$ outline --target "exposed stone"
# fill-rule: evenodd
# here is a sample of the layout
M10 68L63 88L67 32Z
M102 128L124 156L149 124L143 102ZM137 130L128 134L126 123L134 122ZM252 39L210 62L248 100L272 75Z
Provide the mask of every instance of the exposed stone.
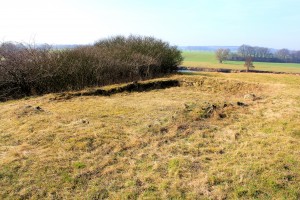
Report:
M254 94L246 94L245 96L244 94L244 99L248 99L253 101L257 99L256 95Z
M237 102L237 105L240 106L248 106L248 105L242 102Z

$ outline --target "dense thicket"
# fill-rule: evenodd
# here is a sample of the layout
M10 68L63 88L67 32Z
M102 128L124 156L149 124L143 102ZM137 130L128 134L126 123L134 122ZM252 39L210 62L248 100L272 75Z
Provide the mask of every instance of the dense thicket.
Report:
M30 95L81 89L90 86L100 86L109 84L141 80L156 77L170 73L176 69L183 59L180 52L177 47L171 46L166 42L151 37L131 36L128 37L119 36L98 41L94 45L78 47L74 49L59 50L53 50L49 46L35 47L30 45L7 43L2 43L0 47L0 99L3 100L14 97L21 97Z
M265 47L259 47L255 46L255 47L247 45L241 45L236 53L232 53L228 56L228 60L239 61L244 61L246 57L251 57L253 61L260 62L270 62L289 63L300 63L300 51L293 51L286 49L282 49L275 51Z

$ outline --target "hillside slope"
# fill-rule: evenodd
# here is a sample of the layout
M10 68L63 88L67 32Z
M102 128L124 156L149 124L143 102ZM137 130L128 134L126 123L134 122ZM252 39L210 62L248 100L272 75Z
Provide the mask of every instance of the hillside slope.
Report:
M300 199L300 77L292 75L199 73L190 75L176 75L160 80L178 80L181 86L151 90L144 92L124 92L106 96L81 96L62 94L50 94L44 96L0 103L0 199L168 199L224 199L228 198L245 199L253 198L268 199ZM103 89L118 87L114 85Z

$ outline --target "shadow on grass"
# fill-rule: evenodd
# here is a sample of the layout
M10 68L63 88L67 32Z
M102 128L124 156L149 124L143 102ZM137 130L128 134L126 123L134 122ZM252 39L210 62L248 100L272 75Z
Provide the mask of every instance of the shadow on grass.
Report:
M191 72L185 71L187 72L177 72L178 75L187 75L196 76L194 75L200 76L198 75L202 76L209 77L214 77L210 74L206 74L201 72Z

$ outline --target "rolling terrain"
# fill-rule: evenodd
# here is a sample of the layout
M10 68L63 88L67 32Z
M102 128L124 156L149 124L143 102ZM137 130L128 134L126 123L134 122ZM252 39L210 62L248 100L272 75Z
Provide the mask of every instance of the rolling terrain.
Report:
M0 103L0 199L7 199L300 199L300 124L300 76L291 75L233 73L229 74L215 73L175 74L169 77L152 81L176 81L180 84L163 89L156 87L145 91L134 92L121 90L125 85L112 85L101 90L116 90L122 92L106 95L93 93L94 88L79 92L51 94ZM79 94L91 94L83 96Z

